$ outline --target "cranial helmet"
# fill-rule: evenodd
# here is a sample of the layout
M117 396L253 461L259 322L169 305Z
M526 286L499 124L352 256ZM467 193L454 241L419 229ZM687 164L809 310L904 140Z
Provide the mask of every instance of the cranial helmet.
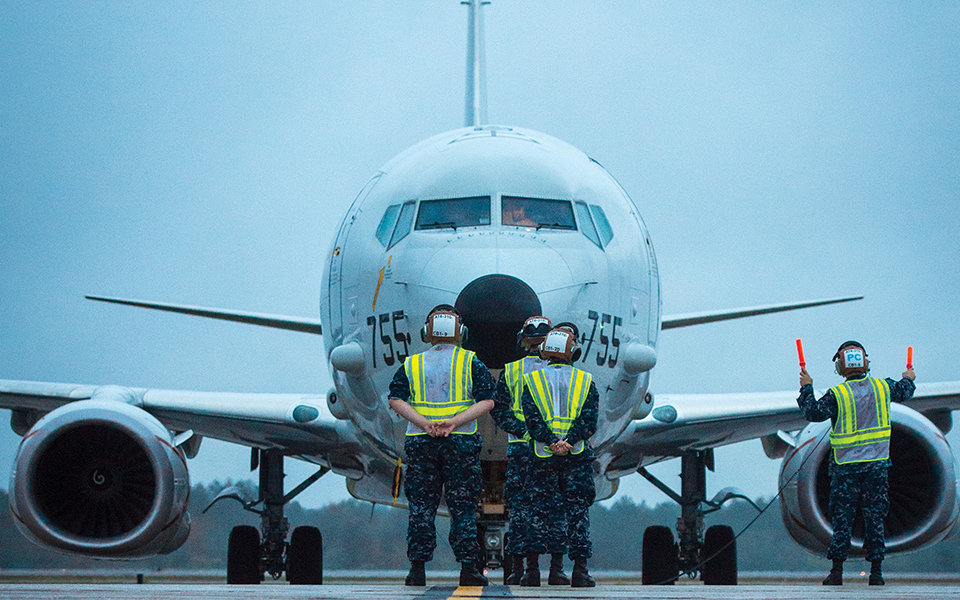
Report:
M575 323L563 322L553 327L540 346L540 354L543 359L555 362L561 362L569 364L578 361L581 355L581 351L578 341L579 333Z
M517 334L517 344L518 348L528 347L535 348L541 344L549 333L551 329L551 322L548 318L537 315L527 319Z
M459 345L465 341L467 336L467 327L462 324L459 314L453 306L446 304L442 304L433 308L428 315L421 330L421 338L423 342L434 344L447 343Z
M835 366L835 371L842 377L848 377L858 375L865 375L869 370L869 366L870 362L867 358L867 354L862 345L858 342L852 340L843 343L838 349L833 358Z

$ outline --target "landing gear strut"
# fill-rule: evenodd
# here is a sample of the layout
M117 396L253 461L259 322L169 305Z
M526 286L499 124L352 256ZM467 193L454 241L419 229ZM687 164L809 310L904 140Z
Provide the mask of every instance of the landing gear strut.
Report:
M246 510L259 514L261 518L260 531L251 526L236 526L229 537L227 579L228 584L259 584L267 573L276 580L285 572L290 584L322 584L323 563L322 558L322 537L318 528L307 526L294 528L289 544L286 540L290 525L283 513L285 505L330 470L324 466L285 496L283 490L283 453L279 451L253 449L251 464L252 469L260 468L258 501L248 501L236 487L230 487L221 491L203 512L207 511L218 501L228 498L238 500Z
M677 521L677 543L668 527L658 526L648 527L644 534L642 552L642 583L646 585L670 585L684 573L693 579L699 573L704 585L735 585L737 581L737 566L735 536L729 526L712 526L704 532L704 515L719 509L726 500L744 495L725 488L714 500L706 501L706 468L713 470L713 450L689 451L681 455L681 491L679 495L641 466L638 472L681 506L681 514Z

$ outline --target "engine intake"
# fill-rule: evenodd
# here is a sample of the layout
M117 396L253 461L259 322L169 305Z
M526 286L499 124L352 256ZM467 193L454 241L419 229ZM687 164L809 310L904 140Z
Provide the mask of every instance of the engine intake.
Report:
M184 454L174 446L170 432L147 411L119 401L94 399L76 402L60 407L39 420L23 438L14 465L10 487L10 506L20 528L30 539L63 551L96 557L123 558L169 553L182 545L189 533L190 520L186 508L189 496L189 481Z
M886 548L888 553L918 550L940 541L953 531L958 519L958 497L955 458L941 430L921 414L898 402L891 406L891 451L892 465L889 471L889 488L890 509L885 522ZM782 519L792 538L805 548L822 556L830 544L833 532L829 516L830 464L829 423L812 423L802 431L795 447L784 459L780 474ZM852 530L851 556L863 557L863 522L859 511Z

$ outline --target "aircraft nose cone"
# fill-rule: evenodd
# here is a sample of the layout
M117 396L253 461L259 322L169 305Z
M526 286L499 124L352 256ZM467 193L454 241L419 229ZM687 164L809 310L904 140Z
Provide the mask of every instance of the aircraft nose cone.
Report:
M517 346L516 335L528 317L541 314L541 303L534 290L520 279L508 275L494 274L478 278L466 286L457 298L455 306L468 330L464 348L475 351L488 368L502 368L504 364L521 358L523 354Z
M497 235L495 243L491 243L490 235L460 235L437 251L424 263L419 278L419 285L426 289L447 291L457 294L455 305L468 329L468 340L463 346L474 351L489 368L500 368L507 362L519 359L522 355L516 345L516 335L526 318L543 312L542 294L552 294L551 301L557 304L557 290L571 288L573 281L571 270L561 254L534 235Z

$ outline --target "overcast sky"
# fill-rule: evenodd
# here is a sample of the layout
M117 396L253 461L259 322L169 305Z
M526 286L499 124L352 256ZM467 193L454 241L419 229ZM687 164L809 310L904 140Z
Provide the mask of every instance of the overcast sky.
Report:
M303 316L318 316L321 272L339 219L367 179L394 155L430 135L462 126L467 9L456 0L253 2L0 2L0 378L220 391L325 392L330 386L320 337L89 302L86 293ZM862 302L663 332L651 392L791 391L798 386L794 338L802 337L817 388L836 384L830 359L840 341L853 338L867 346L875 375L900 377L908 344L914 346L918 381L960 380L960 239L960 4L953 2L625 2L496 0L486 8L489 121L538 130L569 142L602 163L630 193L649 227L659 261L665 314L851 295L865 295ZM779 467L754 441L719 450L707 493L732 484L755 496L773 496ZM190 468L194 481L247 477L248 450L207 440ZM312 507L348 497L341 477L329 475L300 498ZM621 494L654 503L665 497L636 474L622 481ZM19 439L6 426L0 436L0 470L7 471ZM678 488L677 460L655 471ZM290 467L288 489L313 470Z

